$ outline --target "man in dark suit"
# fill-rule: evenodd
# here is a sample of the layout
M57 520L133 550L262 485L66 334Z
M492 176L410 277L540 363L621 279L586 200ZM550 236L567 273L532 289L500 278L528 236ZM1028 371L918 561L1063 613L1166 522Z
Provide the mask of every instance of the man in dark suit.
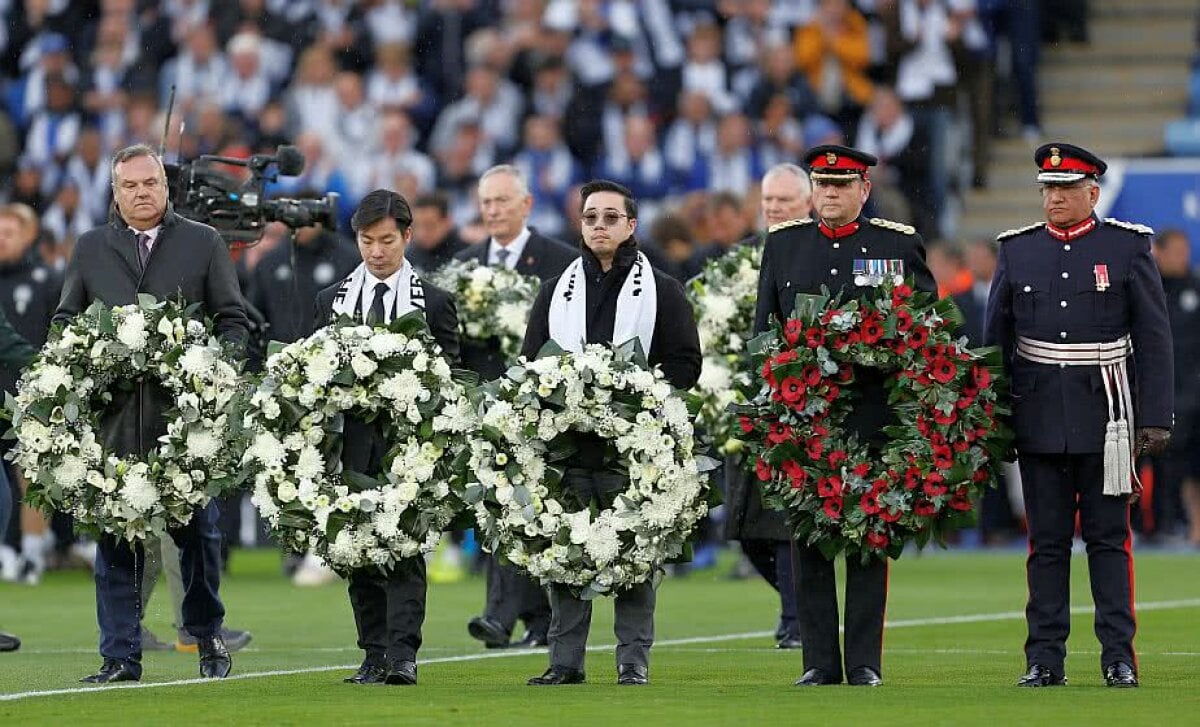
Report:
M422 273L434 273L468 247L456 228L450 210L450 202L448 196L443 193L438 192L417 197L413 204L413 243L406 252L406 258Z
M818 294L826 286L832 293L861 298L874 297L885 273L913 277L915 288L932 293L937 289L927 266L922 240L912 227L877 218L864 218L861 212L872 190L868 169L876 163L875 157L852 148L827 144L810 149L804 157L812 172L814 218L783 222L770 228L761 266L754 332L767 331L773 320L785 320L793 312L796 294ZM844 674L852 686L875 686L881 684L882 639L887 592L888 560L873 557L865 564L855 555L846 558L845 657L843 668L834 564L815 546L798 544L798 613L805 668L797 686L841 684ZM859 397L844 426L877 451L884 442L882 431L895 417L887 403L885 384L888 373L856 366L855 379Z
M520 169L510 165L500 165L487 170L479 179L478 193L481 215L490 239L461 251L455 258L463 260L473 259L484 265L510 268L527 275L535 275L544 281L560 274L580 254L565 244L532 231L526 223L534 202L527 181ZM490 648L508 647L517 619L525 620L527 628L526 637L510 645L524 647L545 645L550 616L549 604L544 590L533 580L513 568L501 565L489 557L487 561L487 598L484 615L473 618L468 625L468 633ZM503 357L499 340L493 339L485 343L463 342L462 365L478 374L483 383L501 377L509 363Z
M413 310L420 310L448 362L455 363L458 357L458 320L451 294L420 280L411 264L405 261L404 253L412 238L412 213L406 200L396 192L379 189L366 195L351 219L363 263L348 278L317 293L314 327L326 326L341 311L369 325L383 325ZM424 620L427 587L425 559L421 554L401 560L385 574L376 569L359 569L350 574L348 589L358 631L358 645L366 655L357 673L343 680L354 684L416 685L417 679L416 656L422 642L421 629ZM387 446L377 423L368 423L349 415L345 419L342 454L343 469L373 476L381 470ZM407 291L407 308L401 303Z
M696 385L703 363L696 324L681 283L661 271L653 270L634 237L639 209L628 188L609 180L597 180L584 184L580 192L584 244L581 259L542 285L532 310L521 354L532 360L551 339L566 351L581 352L584 344L623 345L636 337L651 366L660 366L667 382L684 391ZM594 602L578 598L568 586L554 583L549 587L553 613L549 631L550 663L546 673L530 679L528 685L543 686L584 683L584 658ZM648 659L654 636L655 587L652 580L636 584L615 593L615 624L618 685L644 685L648 683ZM612 445L594 434L577 437L577 451L563 475L562 489L576 500L606 508L630 485L627 476L611 470ZM636 321L632 331L623 330L618 321ZM645 301L653 301L653 315L646 314ZM578 285L585 295L571 295ZM649 285L653 294L641 295ZM554 314L560 304L564 314Z
M112 180L117 212L107 225L90 230L79 237L65 275L62 295L54 320L66 322L97 300L108 306L136 304L138 294L147 293L161 300L181 298L186 302L201 304L203 315L213 318L217 337L239 349L245 345L247 321L234 265L217 231L178 215L168 207L167 181L161 161L149 146L137 145L118 151L113 157ZM94 683L139 680L141 675L140 593L144 559L143 547L107 533L100 538L95 568L102 668L82 681ZM216 503L211 503L195 512L188 525L168 531L180 549L182 577L186 587L183 605L184 629L196 639L202 678L224 678L231 671L231 659L220 633L225 611L218 594L221 562ZM103 445L121 457L130 454L145 457L167 426L162 414L170 404L167 392L154 382L139 382L132 392L116 395L101 423Z
M1086 546L1102 672L1109 687L1138 687L1139 681L1133 644L1136 628L1129 506L1141 487L1135 487L1133 461L1141 454L1160 455L1170 441L1173 424L1173 352L1170 321L1161 279L1151 254L1151 228L1094 215L1106 163L1081 147L1055 142L1035 151L1046 221L1000 234L1000 256L988 303L985 340L1002 348L1005 368L1012 381L1012 420L1029 524L1026 672L1017 682L1022 688L1065 685L1066 640L1071 626L1069 599L1070 558L1077 519Z

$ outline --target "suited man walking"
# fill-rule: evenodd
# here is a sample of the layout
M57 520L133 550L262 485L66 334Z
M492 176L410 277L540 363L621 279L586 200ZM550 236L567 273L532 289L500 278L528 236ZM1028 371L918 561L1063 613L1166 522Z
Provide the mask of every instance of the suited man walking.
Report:
M481 215L490 239L463 250L455 258L462 260L476 260L482 265L510 268L527 275L535 275L543 281L561 274L580 253L560 241L541 235L526 225L534 203L527 180L519 169L510 165L499 165L486 170L479 180L478 197ZM487 598L484 614L474 618L468 623L468 633L490 648L546 646L550 617L550 608L545 591L533 580L510 566L503 566L490 556L487 561ZM507 367L498 337L482 345L465 341L462 347L462 364L477 373L484 382L499 378ZM513 629L518 619L525 620L527 631L524 638L510 644Z
M405 260L405 251L412 238L412 212L404 197L390 190L377 189L365 196L351 219L363 263L344 280L317 293L314 328L325 326L341 311L369 325L383 325L414 310L421 310L433 335L450 364L458 358L457 314L450 293L422 281L411 264ZM416 656L421 644L427 592L426 565L422 554L401 560L383 574L377 569L359 569L350 574L348 590L358 633L358 645L366 654L358 672L343 681L354 684L416 685L417 679ZM345 420L342 456L343 470L373 475L381 471L387 446L378 425L348 415ZM405 303L402 291L410 292Z
M161 300L177 298L202 305L202 315L213 318L218 338L241 349L246 343L248 324L234 266L223 241L214 229L182 217L169 208L167 182L162 162L152 148L139 144L118 151L113 157L112 180L116 210L109 223L80 235L65 274L62 296L53 320L66 322L97 300L108 306L136 304L138 294L147 293ZM145 561L143 547L106 533L99 539L95 573L102 668L81 681L92 683L135 681L141 678L140 593ZM182 610L185 630L196 639L202 678L223 678L231 672L231 658L220 634L225 611L219 595L221 557L216 502L195 510L189 524L167 532L179 547L185 592ZM154 382L139 382L133 392L116 394L100 424L103 445L118 455L146 456L167 426L162 413L170 406L169 394Z

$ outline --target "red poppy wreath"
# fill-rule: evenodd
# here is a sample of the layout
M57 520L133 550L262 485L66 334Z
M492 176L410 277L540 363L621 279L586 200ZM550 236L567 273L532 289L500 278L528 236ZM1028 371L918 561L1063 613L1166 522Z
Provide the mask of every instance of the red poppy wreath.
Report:
M1008 412L1001 406L998 349L969 350L955 334L962 317L950 299L936 300L932 294L913 291L911 284L885 285L874 299L841 301L827 296L799 295L792 316L750 343L762 387L754 400L741 408L740 424L751 455L747 458L770 506L785 511L799 542L816 546L830 559L841 551L862 557L898 557L909 540L923 547L931 538L943 544L945 534L973 521L973 504L984 487L995 482L995 467L1006 452L1012 437L998 418ZM887 440L870 446L846 427L846 419L860 398L855 378L869 368L886 374L887 403L896 418L881 429Z

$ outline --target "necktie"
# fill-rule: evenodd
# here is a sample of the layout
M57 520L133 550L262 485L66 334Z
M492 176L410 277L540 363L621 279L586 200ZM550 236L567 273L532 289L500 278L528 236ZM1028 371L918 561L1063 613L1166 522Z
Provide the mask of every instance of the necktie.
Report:
M151 237L145 233L138 233L137 238L137 244L138 256L141 267L144 270L146 266L151 249L150 244Z
M511 251L503 247L499 247L496 252L499 267L508 267L506 261L509 256Z
M389 288L386 283L377 283L374 290L374 298L367 316L367 324L373 326L382 325L385 321L384 295L388 292Z

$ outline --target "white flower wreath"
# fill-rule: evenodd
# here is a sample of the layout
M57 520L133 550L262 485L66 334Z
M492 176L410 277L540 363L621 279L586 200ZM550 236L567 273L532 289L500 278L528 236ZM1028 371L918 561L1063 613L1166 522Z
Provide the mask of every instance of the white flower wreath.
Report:
M531 308L539 289L540 281L536 276L525 275L507 267L491 267L479 264L477 260L460 261L452 260L429 277L431 283L452 293L456 302L461 334L464 339L480 342L499 337L502 352L507 361L515 361L520 353Z
M252 443L243 457L253 484L252 502L285 543L301 550L313 549L340 572L367 567L388 568L398 560L433 550L442 532L463 509L461 497L467 456L465 434L474 430L477 421L463 385L455 379L419 313L413 312L377 329L342 321L319 330L308 338L283 347L268 358L264 375L251 399L245 422ZM380 423L387 446L381 474L342 471L340 456L344 418L347 413Z
M631 349L590 345L580 354L565 353L550 344L539 359L518 363L502 378L480 388L481 434L471 445L470 469L477 480L469 485L464 496L472 506L486 548L543 582L570 585L586 599L652 579L661 564L680 556L695 525L707 513L706 488L694 450L692 417L685 399L664 380L660 370L649 371ZM594 433L611 444L630 483L609 508L569 510L562 499L562 470L574 449L573 435L582 432Z
M111 308L97 301L51 337L33 364L21 376L16 397L5 402L12 418L17 443L10 456L29 480L28 501L43 509L68 511L84 529L111 533L133 541L189 522L195 508L239 484L238 464L244 444L234 414L240 382L238 365L212 337L211 326L195 318L195 305L187 309L140 294L137 304ZM154 380L166 390L173 403L164 413L168 429L146 458L120 457L105 451L97 436L98 420L116 385Z

